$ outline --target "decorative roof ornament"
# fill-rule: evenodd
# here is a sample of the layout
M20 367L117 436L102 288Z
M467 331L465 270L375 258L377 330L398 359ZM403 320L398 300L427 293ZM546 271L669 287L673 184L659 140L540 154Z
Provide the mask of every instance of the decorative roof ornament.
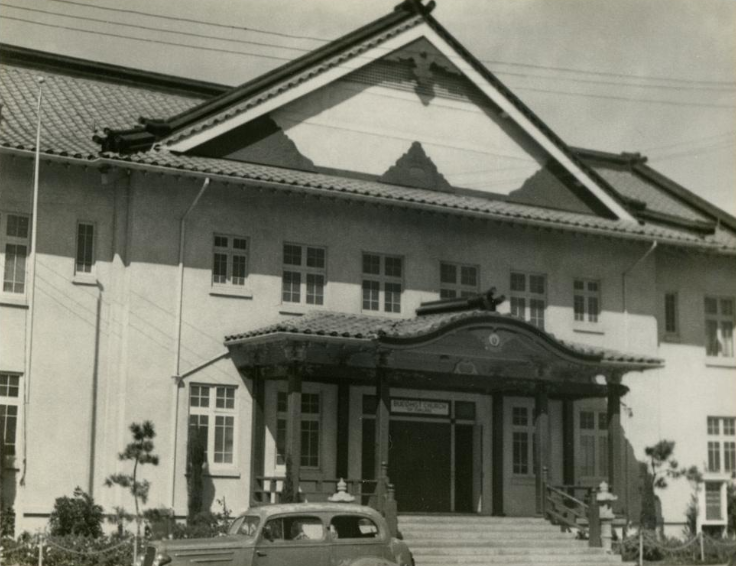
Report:
M435 164L425 151L420 142L414 140L409 149L378 179L383 183L449 192L454 190L446 179L439 171Z

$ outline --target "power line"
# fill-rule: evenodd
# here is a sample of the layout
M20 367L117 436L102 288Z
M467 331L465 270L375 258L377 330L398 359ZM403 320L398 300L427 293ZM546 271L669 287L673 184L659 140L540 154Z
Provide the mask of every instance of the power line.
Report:
M651 160L659 162L677 158L697 157L701 154L710 153L730 148L736 144L736 141L724 141L700 148L684 150L673 153L669 153L658 156L651 156Z
M63 29L102 36L111 37L186 48L240 55L245 55L280 61L292 61L292 58L269 55L258 53L192 45L176 42L128 36L109 32L101 32L57 24L51 24L0 14L0 18L28 23L45 27ZM526 87L515 87L515 90L523 90L548 94L557 94L593 98L628 101L680 106L691 106L709 108L736 108L736 106L731 105L652 99L637 98L564 91Z
M684 145L689 145L696 144L716 139L733 137L736 131L731 131L719 134L698 138L690 139L663 145L645 147L640 149L641 152L645 152L676 147Z
M622 78L628 79L708 85L717 85L729 87L736 87L736 81L701 80L667 77L661 77L579 69L569 67L553 66L495 60L481 59L483 63L539 69L549 71L557 71L599 76ZM311 36L290 34L251 27L237 26L174 16L156 14L140 11L102 6L71 0L50 0L50 1L121 13L126 13L158 18L167 20L191 23L263 34L293 39L304 39L313 41L328 42L333 40L329 39Z

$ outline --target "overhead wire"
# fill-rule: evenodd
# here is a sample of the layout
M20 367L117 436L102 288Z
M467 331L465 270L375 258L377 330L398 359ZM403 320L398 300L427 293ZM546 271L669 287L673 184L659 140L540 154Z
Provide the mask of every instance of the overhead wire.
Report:
M547 71L556 71L589 75L622 78L626 79L707 85L736 88L736 81L706 80L639 75L602 71L597 71L567 67L482 59L481 62L497 65L513 66L537 69ZM71 0L50 0L48 1L95 9L139 15L173 21L197 24L229 29L276 36L284 38L328 42L333 40L325 38L265 30L254 27L238 26L194 19L120 8L115 8ZM193 36L224 41L231 41L308 52L313 48L304 48L225 38L172 30L165 30L143 26L80 16L74 16L46 10L23 8L7 4L6 6L18 9L24 9L57 15L132 27ZM636 85L632 84L628 86L636 86L658 88L666 88L668 85ZM568 77L560 80L569 80L575 82L596 82ZM495 72L511 75L511 71L497 71ZM694 88L698 91L709 87ZM601 82L601 84L621 84L613 83ZM532 78L546 78L534 76Z

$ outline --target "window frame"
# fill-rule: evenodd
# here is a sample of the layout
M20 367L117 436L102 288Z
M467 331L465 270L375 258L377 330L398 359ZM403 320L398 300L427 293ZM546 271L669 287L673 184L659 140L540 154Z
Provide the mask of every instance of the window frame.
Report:
M312 308L321 308L326 306L327 302L328 272L328 248L324 246L305 244L289 241L283 241L281 251L281 269L282 273L281 300L281 305L299 305ZM286 290L286 272L299 274L299 301L285 300ZM321 297L321 302L309 302L309 276L322 276ZM300 265L286 263L286 246L292 246L300 248ZM323 267L314 267L308 265L310 250L320 250L323 255Z
M708 415L706 419L706 459L707 471L711 473L721 473L732 474L736 472L736 417L732 416L712 416Z
M0 286L0 294L10 297L26 298L28 289L28 281L29 263L31 251L32 220L30 214L12 211L0 213L0 272L3 275L2 286ZM23 291L6 290L6 271L9 245L20 246L25 246L25 251L22 280ZM10 217L26 218L27 222L27 232L25 238L8 235L8 225ZM18 284L14 277L11 283L13 287Z
M680 317L679 294L677 291L666 291L663 296L663 335L668 338L678 338L680 334ZM672 298L672 312L671 314L672 320L670 320L670 310L668 304L668 298ZM672 324L672 328L670 328L670 321Z
M736 361L736 341L734 338L734 326L736 326L736 300L733 296L715 295L704 295L703 309L705 328L705 357L714 360L721 360ZM715 340L716 352L712 353L709 330L709 323L715 323L716 327ZM721 311L724 301L729 301L731 305L731 314L723 314ZM723 336L724 323L730 323L730 340ZM715 301L716 307L716 313L708 313L708 300Z
M523 320L544 331L546 326L546 311L548 304L548 281L547 274L538 272L530 272L515 270L511 270L509 277L509 302L511 315ZM544 289L543 293L531 292L531 277L537 278L541 278L544 284ZM532 317L533 312L532 307L532 301L538 301L543 300L544 305L541 312L541 326L538 322L540 317ZM513 284L514 276L524 276L524 290L513 289ZM515 311L514 304L515 300L524 300L524 316L519 316Z
M575 424L576 430L576 444L575 448L576 460L576 476L585 482L607 480L608 476L608 416L607 411L592 407L580 407L576 412ZM584 462L583 438L591 438L593 442L593 475L587 474L587 466ZM584 413L593 415L593 428L582 428L582 421ZM602 421L606 426L601 426Z
M12 441L13 454L5 454L4 462L0 462L0 465L7 466L12 466L18 454L18 446L20 438L18 433L21 421L21 417L23 393L23 385L22 374L16 372L4 371L0 371L0 378L8 378L8 383L7 388L8 394L13 387L16 391L15 395L4 394L4 386L0 383L0 406L5 407L5 415L4 419L0 420L0 433L4 438L7 432L8 412L11 407L15 408L13 417L15 421ZM16 386L9 385L12 378L18 381Z
M480 270L477 264L460 263L441 260L439 266L439 287L440 299L455 298L463 298L477 295L480 291ZM475 272L475 285L462 284L463 273L463 269L473 269ZM455 281L451 282L443 281L443 269L445 266L454 268Z
M213 289L218 290L236 291L245 290L248 282L250 263L251 243L249 237L232 234L213 232L212 237L212 262L210 282ZM234 282L234 257L244 257L244 272L242 284ZM216 281L215 278L221 276L216 273L217 255L225 256L225 281ZM235 240L240 240L245 242L245 250L234 247ZM217 245L217 238L227 238L228 243L227 247Z
M74 261L74 277L78 279L93 278L96 273L97 236L97 227L95 222L84 220L77 220L76 227L74 245L75 252ZM92 231L91 242L90 246L91 250L89 254L90 258L89 271L79 270L80 262L79 252L80 244L80 227L85 226L91 227Z
M304 428L305 423L317 423L317 447L316 451L317 465L310 465L300 461L301 469L312 471L321 471L324 460L323 451L325 441L324 436L325 431L323 422L324 410L324 399L323 391L301 391L301 407L300 434L302 438L300 459L305 458L303 436L305 432ZM279 387L276 391L276 427L274 441L274 464L276 469L285 469L285 461L279 449L282 443L280 439L282 427L284 436L283 441L284 447L286 440L286 426L288 415L288 391ZM318 402L318 411L314 413L304 411L305 395L317 396ZM281 395L286 396L283 410L280 410ZM278 460L281 456L282 461Z
M390 315L401 315L404 307L404 301L402 300L405 289L404 277L406 264L404 256L400 255L365 251L361 251L361 312L370 313L382 313ZM386 285L399 285L400 289L398 296L398 310L387 310L387 294ZM377 305L376 309L366 307L366 283L373 283L378 285ZM401 272L401 276L386 275L386 259L399 260ZM366 262L365 260L366 256L373 256L379 258L379 273L367 273L365 270ZM368 303L373 304L372 291ZM394 295L396 291L388 291L392 293ZM391 305L397 304L392 301Z
M510 405L509 410L509 423L511 439L511 476L518 478L525 478L532 477L535 472L535 435L534 410L532 406L515 402ZM522 435L525 440L525 453L520 453L521 457L520 467L517 472L516 451L516 441L517 435ZM522 424L515 423L515 414L516 410L523 410L526 418L526 423ZM523 465L525 469L520 468Z
M238 399L239 389L238 385L211 384L196 382L189 383L187 400L188 408L187 430L190 434L192 428L191 421L191 416L204 416L208 417L207 424L206 467L209 473L232 470L237 468L239 460L239 404ZM217 417L232 418L232 462L215 462ZM204 407L192 405L193 387L208 389L208 406ZM232 391L232 407L217 407L218 389ZM226 404L229 397L225 397Z
M600 325L601 321L602 305L602 289L601 280L597 279L580 277L573 277L573 320L576 325ZM590 304L591 299L595 299L597 304L597 308L595 313L593 313ZM579 312L577 308L577 303L578 299L582 299L582 311L580 314L581 318L578 318ZM596 284L596 290L590 290L589 288L590 284ZM576 288L577 283L582 283L582 289Z

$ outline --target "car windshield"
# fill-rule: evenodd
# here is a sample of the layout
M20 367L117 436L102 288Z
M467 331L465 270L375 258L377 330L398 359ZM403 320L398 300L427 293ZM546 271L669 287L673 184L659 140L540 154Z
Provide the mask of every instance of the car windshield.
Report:
M228 534L233 535L242 535L248 538L254 538L256 534L259 523L259 517L255 516L249 516L245 515L237 518L231 525L228 531Z

